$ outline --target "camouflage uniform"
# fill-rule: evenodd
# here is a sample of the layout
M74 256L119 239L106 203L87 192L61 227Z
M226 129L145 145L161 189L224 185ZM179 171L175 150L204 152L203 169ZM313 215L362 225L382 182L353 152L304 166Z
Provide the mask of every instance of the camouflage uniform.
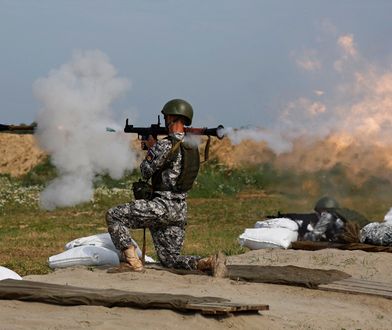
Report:
M158 258L163 265L171 268L192 269L196 269L198 260L201 258L197 256L184 256L179 254L184 241L187 212L187 205L186 201L187 193L176 193L172 191L181 172L181 153L179 152L176 158L172 161L170 166L161 172L164 189L164 191L155 191L154 196L152 200L137 200L111 208L107 213L106 218L109 233L116 248L121 251L127 249L132 243L129 229L134 229L147 227L150 231ZM164 139L158 141L148 152L140 167L143 179L149 179L164 165L167 158L172 147L172 142L168 139ZM174 138L182 140L185 138L183 133L175 133Z
M324 241L337 242L340 240L340 236L343 232L345 224L345 222L332 213L326 211L322 211L317 222L312 230L308 232L304 235L304 240L317 241Z

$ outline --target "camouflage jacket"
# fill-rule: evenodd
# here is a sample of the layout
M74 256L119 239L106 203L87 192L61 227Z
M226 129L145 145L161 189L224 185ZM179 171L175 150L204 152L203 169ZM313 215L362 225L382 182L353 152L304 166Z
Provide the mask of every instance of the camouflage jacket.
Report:
M153 147L149 149L145 158L141 163L140 168L143 179L148 180L158 171L160 171L163 166L167 166L166 161L170 151L172 148L172 143L170 139L163 139L157 141ZM174 161L170 162L170 166L162 171L161 175L163 184L165 187L165 191L160 191L154 192L157 194L168 199L184 199L187 197L187 193L176 193L172 192L180 175L181 171L181 164L182 156L179 152ZM183 141L185 134L183 133L173 133L173 136L177 139Z

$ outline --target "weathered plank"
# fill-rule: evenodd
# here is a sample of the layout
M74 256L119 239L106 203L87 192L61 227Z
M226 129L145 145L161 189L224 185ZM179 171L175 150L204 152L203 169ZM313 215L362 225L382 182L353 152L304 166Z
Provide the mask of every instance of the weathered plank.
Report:
M225 276L225 277L236 281L242 281L260 283L280 284L316 288L320 284L324 284L350 277L350 275L338 270L334 270L314 269L289 265L285 266L244 265L226 265L227 270ZM180 275L200 275L204 276L213 274L198 271L180 270L167 268L157 265L147 265L146 268L171 272Z
M320 290L339 292L357 294L364 294L378 296L383 297L388 299L392 299L392 286L390 283L386 283L374 281L364 280L351 278L333 282L329 284L318 285Z
M265 310L269 310L269 306L262 304L257 305L255 304L248 305L235 303L231 302L224 302L220 303L204 303L198 304L196 303L188 304L186 309L199 311L203 314L219 314L228 313L249 312L255 312Z
M249 265L227 265L227 275L230 279L251 282L264 283L281 284L298 286L302 286L310 288L317 288L319 284L324 284L351 277L350 275L338 270L333 270L313 269L289 265L285 266L271 266Z
M234 313L244 311L251 311L268 310L268 305L248 305L232 302L230 300L218 297L199 297L188 295L178 295L163 293L154 293L134 292L111 289L96 289L54 284L23 280L17 280L7 279L0 282L0 299L30 301L61 305L95 305L109 307L130 307L146 309L151 308L170 309L180 311L191 311L209 314L221 314Z
M376 288L382 290L391 291L392 293L392 283L381 282L377 281L368 280L352 278L353 277L338 281L345 284L354 286L367 287L374 289Z

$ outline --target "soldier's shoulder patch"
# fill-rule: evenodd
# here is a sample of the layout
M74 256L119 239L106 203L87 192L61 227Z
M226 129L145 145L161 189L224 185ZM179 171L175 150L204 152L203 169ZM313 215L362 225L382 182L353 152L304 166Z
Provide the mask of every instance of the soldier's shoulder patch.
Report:
M146 161L150 163L156 158L156 155L153 150L149 149L145 158Z

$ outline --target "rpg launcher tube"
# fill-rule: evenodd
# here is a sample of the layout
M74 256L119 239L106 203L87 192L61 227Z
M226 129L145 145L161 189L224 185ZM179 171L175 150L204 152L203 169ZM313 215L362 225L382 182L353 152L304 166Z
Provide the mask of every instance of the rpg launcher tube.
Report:
M191 134L199 135L212 136L219 138L217 139L221 139L225 136L224 131L224 126L222 125L217 126L219 127L213 128L195 128L189 127L191 128L185 128L185 132Z
M126 124L124 130L125 133L135 133L140 136L147 137L150 135L154 136L163 135L167 135L168 131L166 127L161 127L158 119L158 124L153 124L149 127L135 127L129 124L126 118ZM221 139L225 136L224 129L223 125L219 125L218 127L214 128L198 128L186 127L185 130L186 133L191 134L198 135L213 136L218 137L216 138Z

